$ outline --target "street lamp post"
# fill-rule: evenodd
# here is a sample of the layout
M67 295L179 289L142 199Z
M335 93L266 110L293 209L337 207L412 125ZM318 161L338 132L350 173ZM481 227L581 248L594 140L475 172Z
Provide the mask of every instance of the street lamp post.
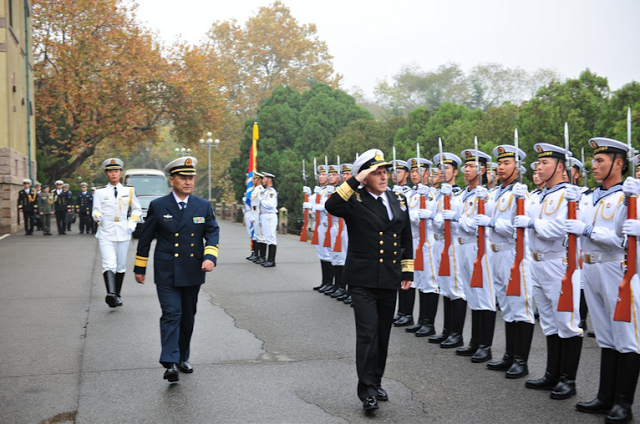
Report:
M207 135L207 139L200 139L199 142L202 146L208 148L208 193L209 201L213 200L212 199L211 188L212 183L211 180L211 148L214 147L218 150L218 146L220 142L219 139L212 140L212 133L208 131Z

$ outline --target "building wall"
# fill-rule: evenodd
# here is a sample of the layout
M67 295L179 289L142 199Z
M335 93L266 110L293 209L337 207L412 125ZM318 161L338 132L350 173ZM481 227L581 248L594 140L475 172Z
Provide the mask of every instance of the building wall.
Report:
M28 178L34 180L37 174L34 108L33 100L34 94L32 59L31 16L25 16L25 3L31 11L30 0L0 0L0 233L12 233L21 229L22 225L18 223L17 203L18 193L22 186L23 179ZM30 67L27 78L27 59ZM27 27L28 36L24 33Z

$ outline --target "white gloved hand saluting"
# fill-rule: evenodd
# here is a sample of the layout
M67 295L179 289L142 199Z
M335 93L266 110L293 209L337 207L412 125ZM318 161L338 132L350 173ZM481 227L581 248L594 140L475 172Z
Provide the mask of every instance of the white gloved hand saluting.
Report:
M638 195L640 191L640 180L632 177L628 177L625 181L623 185L623 191L625 195L625 196L629 197L630 196Z
M623 227L623 231L625 235L640 237L640 220L629 219L624 221Z
M522 198L527 196L528 192L528 187L524 184L520 183L516 183L513 188L512 191L513 195L519 198Z
M451 195L452 193L452 185L450 184L442 184L441 191L442 194L445 195Z
M570 202L578 202L581 197L582 193L579 186L574 185L568 185L565 189L565 199Z

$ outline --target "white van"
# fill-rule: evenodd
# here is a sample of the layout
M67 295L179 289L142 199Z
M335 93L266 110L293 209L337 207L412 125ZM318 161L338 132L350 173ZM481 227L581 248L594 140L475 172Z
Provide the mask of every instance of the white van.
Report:
M149 206L150 202L169 193L169 187L168 180L164 172L156 169L130 169L125 172L124 179L124 185L129 186L133 186L141 206L142 212L141 218L133 234L134 238L138 238L142 230Z

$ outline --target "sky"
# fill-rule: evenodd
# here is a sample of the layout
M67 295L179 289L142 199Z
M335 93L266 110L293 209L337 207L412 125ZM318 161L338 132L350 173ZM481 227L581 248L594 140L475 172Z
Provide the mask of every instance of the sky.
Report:
M391 78L405 65L414 64L427 71L447 63L459 63L466 71L481 63L498 63L511 68L519 67L529 72L542 68L553 69L565 77L576 78L587 68L609 80L610 87L614 90L633 80L640 81L640 0L321 0L282 0L300 24L316 23L318 37L327 43L335 71L343 75L342 88L350 90L357 85L370 99L378 81ZM202 40L213 22L235 19L242 24L251 16L256 15L260 7L270 5L274 0L138 0L138 20L149 28L158 32L163 40L169 43L179 38L195 44Z

